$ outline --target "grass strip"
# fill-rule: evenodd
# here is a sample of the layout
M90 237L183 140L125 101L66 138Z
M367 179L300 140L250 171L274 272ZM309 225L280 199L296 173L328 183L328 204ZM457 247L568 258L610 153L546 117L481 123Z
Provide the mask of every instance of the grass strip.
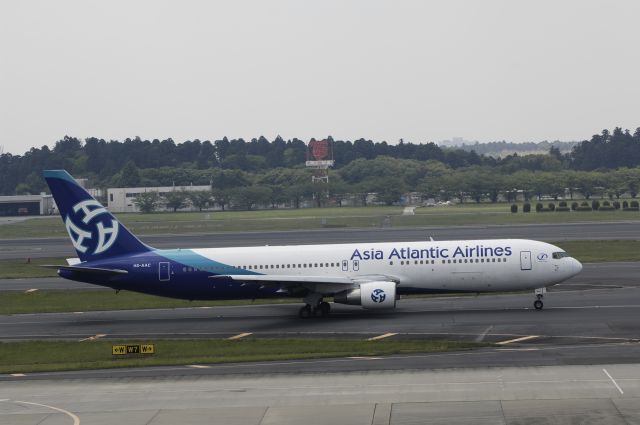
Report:
M582 241L565 241L552 243L563 249L573 257L584 263L603 262L611 262L640 261L640 241L636 240L586 240Z
M464 350L488 345L479 343L436 340L388 340L374 341L342 339L248 339L232 341L218 339L196 340L118 341L55 342L47 341L12 342L0 343L0 373L23 373L49 371L132 367L239 362L270 361L319 358L362 356L371 356ZM111 346L118 344L142 344L155 344L155 354L146 357L120 358L111 354Z
M366 228L392 226L402 227L472 225L534 224L615 221L640 221L640 213L617 210L611 211L523 213L509 213L509 204L464 204L445 207L417 208L414 215L402 215L402 207L343 207L245 211L225 211L137 214L117 214L118 218L135 233L140 235L161 234L204 233L232 231L276 231L333 228ZM28 237L61 237L67 235L59 217L47 217L30 219L0 226L0 239L16 239Z
M52 257L50 258L34 258L14 259L0 260L0 279L34 278L56 277L58 272L54 269L40 267L40 265L46 264L63 265L67 263L65 258Z

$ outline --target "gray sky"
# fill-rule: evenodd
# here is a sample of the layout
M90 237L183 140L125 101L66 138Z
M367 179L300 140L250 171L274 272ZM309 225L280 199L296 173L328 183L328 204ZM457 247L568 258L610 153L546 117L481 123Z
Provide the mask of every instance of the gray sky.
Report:
M483 0L455 1L264 1L48 1L7 0L0 2L0 143L6 152L21 154L33 146L50 145L65 135L119 139L128 137L214 140L221 137L302 137L368 138L396 143L399 138L414 142L437 141L455 136L484 141L580 140L613 125L634 129L640 125L640 1Z

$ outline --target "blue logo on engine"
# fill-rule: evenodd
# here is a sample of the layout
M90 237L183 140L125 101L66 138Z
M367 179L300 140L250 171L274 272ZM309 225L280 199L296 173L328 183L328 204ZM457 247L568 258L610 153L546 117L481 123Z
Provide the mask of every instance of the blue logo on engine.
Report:
M381 289L376 289L372 291L371 298L373 302L380 303L384 302L386 298L386 296L385 292Z

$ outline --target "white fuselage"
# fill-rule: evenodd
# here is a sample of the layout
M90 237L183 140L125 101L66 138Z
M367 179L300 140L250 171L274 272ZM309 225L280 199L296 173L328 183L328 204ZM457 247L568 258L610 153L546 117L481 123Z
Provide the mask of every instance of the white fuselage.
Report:
M539 288L559 283L579 273L582 267L578 261L565 255L556 257L558 253L564 254L563 250L551 244L531 240L509 239L458 241L433 241L286 246L198 249L190 251L224 266L219 271L212 266L212 273L234 274L240 271L268 275L299 276L343 276L355 279L376 276L383 276L396 281L400 292L455 291L469 291L476 292L521 290ZM332 292L331 285L317 285L318 292Z

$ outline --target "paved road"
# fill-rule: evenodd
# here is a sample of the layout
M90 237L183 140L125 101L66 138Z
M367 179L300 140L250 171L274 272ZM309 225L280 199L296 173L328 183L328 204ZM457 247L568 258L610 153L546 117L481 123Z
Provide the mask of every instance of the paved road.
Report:
M270 425L311 424L394 424L537 424L541 423L570 424L574 423L627 424L640 422L640 365L590 365L513 368L509 367L365 373L338 373L283 375L269 374L231 377L137 378L115 378L80 380L52 380L4 382L0 388L0 422L27 424L102 424L125 423L130 425L191 424L235 425L240 424Z
M378 229L335 229L277 232L254 232L207 234L155 235L141 236L144 242L157 248L195 248L210 247L334 243L408 241L427 239L431 236L438 240L514 238L536 239L546 241L609 239L640 239L640 222L630 222L557 224L435 227ZM38 238L36 239L10 239L0 240L0 259L48 257L76 257L68 238Z
M394 312L373 312L350 306L334 305L331 317L324 319L297 319L298 305L258 305L219 307L16 315L0 317L0 334L3 340L38 339L64 339L77 340L101 334L110 339L139 338L197 338L228 337L248 331L256 337L340 337L367 338L387 333L398 333L394 338L451 338L463 340L496 342L525 336L536 336L527 341L527 345L613 343L634 341L640 337L640 287L628 286L587 290L554 292L546 295L544 311L534 311L531 305L534 298L532 294L507 294L428 299L406 299L399 302Z

